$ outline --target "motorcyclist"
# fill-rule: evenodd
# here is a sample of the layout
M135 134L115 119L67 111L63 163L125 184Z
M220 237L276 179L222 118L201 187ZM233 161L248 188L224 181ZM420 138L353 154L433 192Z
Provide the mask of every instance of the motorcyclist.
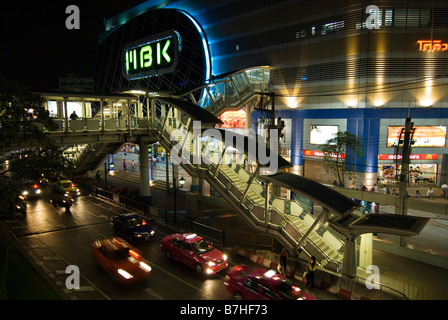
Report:
M54 186L52 189L53 193L52 194L52 202L55 207L58 203L61 206L65 207L67 213L68 212L70 211L70 206L72 205L73 199L68 192L66 192L63 188Z

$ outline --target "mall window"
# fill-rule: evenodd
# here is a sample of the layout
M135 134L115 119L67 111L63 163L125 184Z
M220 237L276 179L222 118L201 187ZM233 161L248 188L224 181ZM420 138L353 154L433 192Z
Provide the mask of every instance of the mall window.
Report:
M430 9L410 8L400 8L395 10L394 26L399 27L427 27L430 23Z
M345 25L345 22L343 21L336 21L338 22L334 22L328 23L322 26L322 35L325 35L327 32L338 31L343 29Z

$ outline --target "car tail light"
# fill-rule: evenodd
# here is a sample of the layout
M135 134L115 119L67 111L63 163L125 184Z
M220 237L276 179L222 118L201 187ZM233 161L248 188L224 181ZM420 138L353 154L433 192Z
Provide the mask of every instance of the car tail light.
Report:
M129 250L129 254L136 259L139 259L140 257L140 255L136 252L132 250Z
M32 187L33 189L37 189L38 187L37 183L36 185L35 183Z
M142 221L142 224L140 225L144 225L143 226L147 224L146 221Z
M302 290L300 288L296 286L292 286L292 290L297 293L298 293Z

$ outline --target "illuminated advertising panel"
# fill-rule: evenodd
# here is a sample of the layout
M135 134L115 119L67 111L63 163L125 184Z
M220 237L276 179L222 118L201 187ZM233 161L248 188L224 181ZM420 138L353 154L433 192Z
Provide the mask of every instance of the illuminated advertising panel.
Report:
M50 117L57 117L57 102L55 101L48 101L47 104L47 108Z
M314 144L319 145L326 144L328 140L332 139L336 137L337 137L338 127L338 126L315 125L314 125L310 125L310 144Z
M175 71L178 65L179 59L179 54L181 47L181 39L179 34L175 31L167 31L156 35L126 44L124 48L122 56L123 72L126 80L157 76L162 74L171 73Z
M237 111L227 111L223 113L220 117L220 118L223 123L220 127L225 128L246 129L246 114L245 110L241 109Z
M413 147L445 147L446 135L446 126L415 126L415 130L413 138L414 142ZM389 126L388 129L387 143L387 147L395 147L397 146L401 131L405 127L401 126ZM405 137L402 135L402 139Z

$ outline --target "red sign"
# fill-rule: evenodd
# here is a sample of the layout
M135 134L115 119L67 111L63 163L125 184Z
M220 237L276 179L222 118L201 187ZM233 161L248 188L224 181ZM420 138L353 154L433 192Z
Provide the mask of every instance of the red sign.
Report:
M410 156L410 160L437 160L438 158L438 154L411 154ZM394 154L379 154L378 156L378 160L396 160L396 155ZM402 159L402 155L398 155L398 159L400 160Z
M419 45L419 51L429 51L434 52L447 51L448 49L448 43L442 43L442 40L418 40L417 42Z
M303 155L306 156L311 156L322 157L326 156L324 152L320 151L307 150L303 150ZM337 154L333 153L333 154L329 155L333 158L337 158ZM343 159L345 159L345 155L343 152L339 157Z

